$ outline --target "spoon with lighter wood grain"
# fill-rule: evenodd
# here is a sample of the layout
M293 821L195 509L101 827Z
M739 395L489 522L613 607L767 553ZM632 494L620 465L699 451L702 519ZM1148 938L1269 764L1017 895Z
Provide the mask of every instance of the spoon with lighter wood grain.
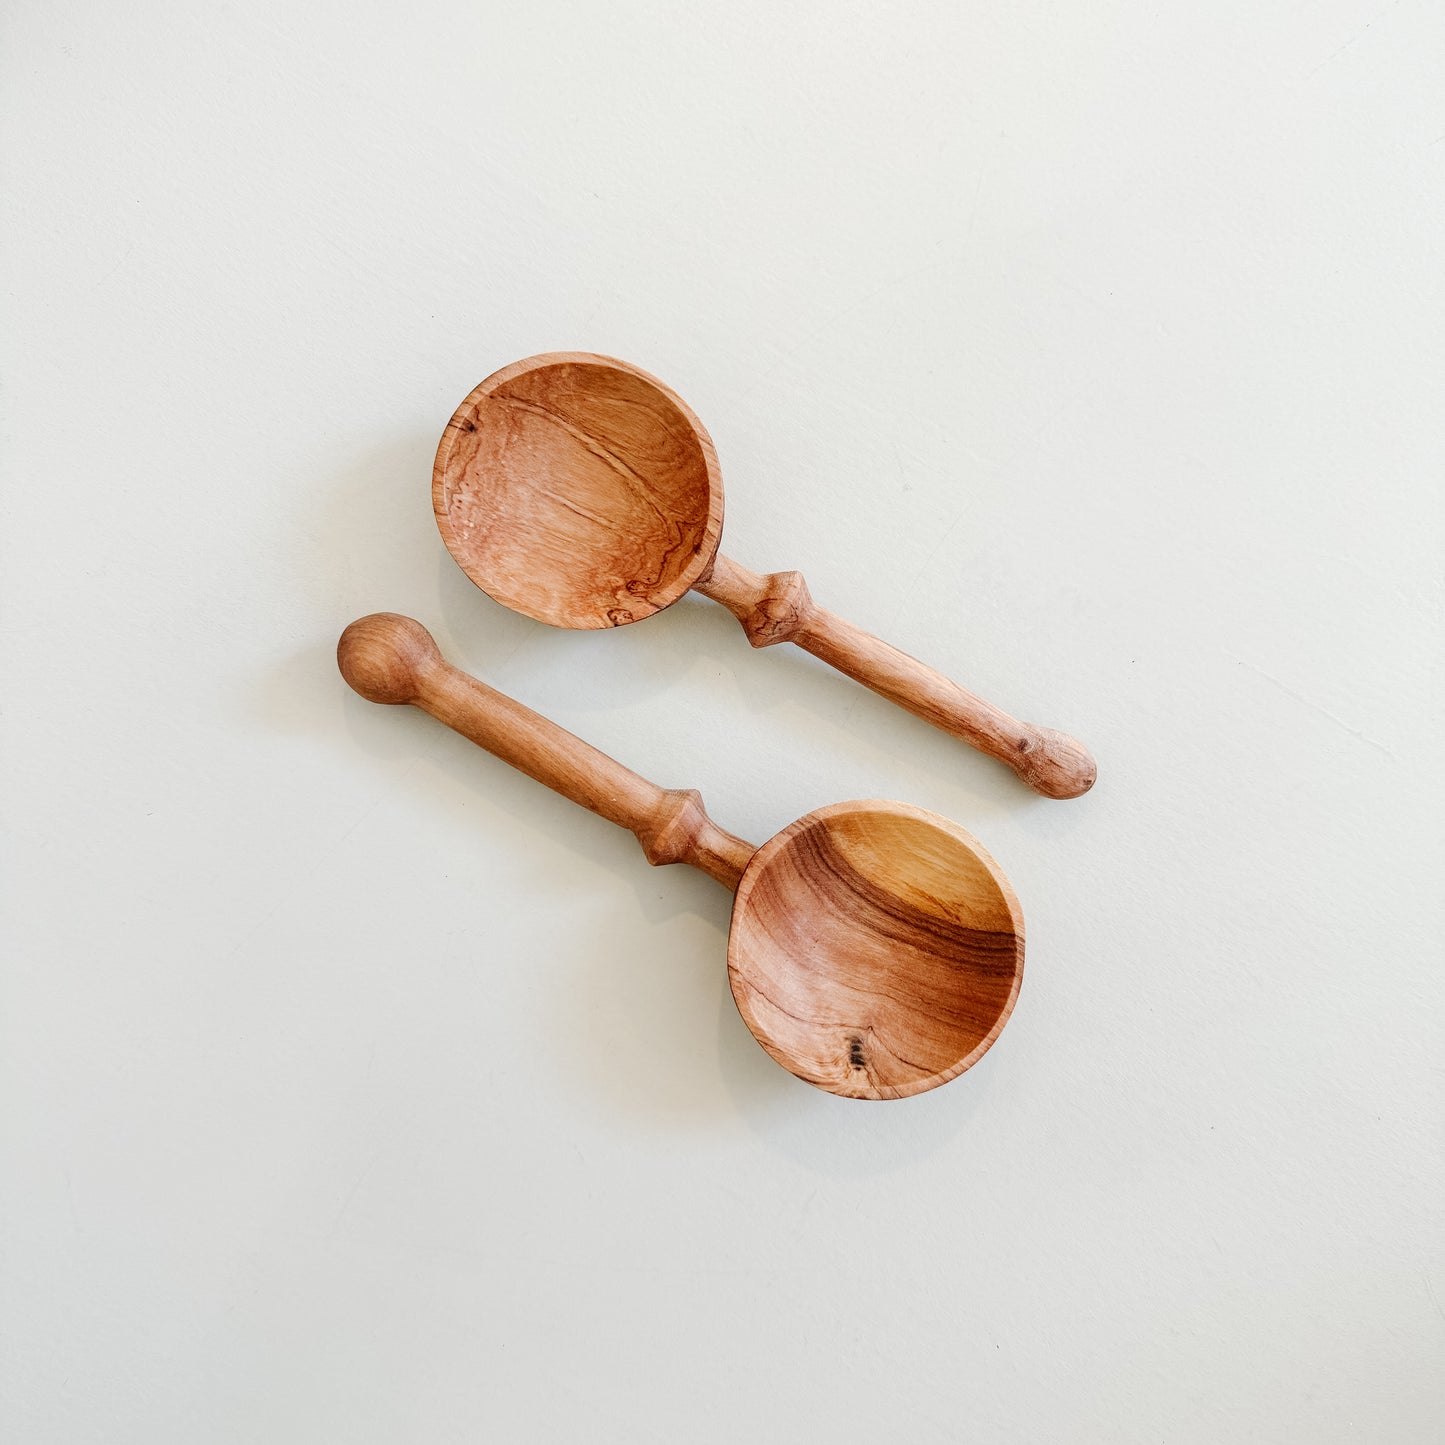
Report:
M736 616L755 648L789 640L891 701L1008 765L1027 785L1050 798L1076 797L1093 786L1096 766L1082 743L1060 732L1019 721L911 657L814 603L798 571L758 575L718 552L723 514L721 475L712 441L692 410L663 383L628 363L588 353L550 353L515 362L479 384L458 408L441 439L433 473L433 506L446 547L472 581L496 600L545 624L592 630L638 621L668 606L692 589L718 601Z
M780 1065L827 1092L854 1098L897 1099L933 1089L967 1070L993 1044L1013 1009L1023 975L1024 931L1020 906L1003 873L971 835L946 819L907 804L877 801L843 802L811 812L756 849L711 821L696 790L663 790L540 715L448 664L421 623L393 614L374 614L350 624L339 641L338 664L349 686L372 702L415 705L503 760L579 804L635 833L652 865L686 861L736 892L726 961L732 993L746 1026Z

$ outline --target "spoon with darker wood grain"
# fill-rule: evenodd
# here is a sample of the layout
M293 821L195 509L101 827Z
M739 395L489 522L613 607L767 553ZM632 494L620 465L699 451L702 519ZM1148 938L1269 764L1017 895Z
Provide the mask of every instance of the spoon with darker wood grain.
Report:
M433 472L433 507L445 545L471 581L499 602L546 624L575 629L606 628L640 620L668 606L692 589L721 603L738 618L754 648L789 640L898 705L1003 762L1039 794L1060 799L1082 795L1096 780L1095 762L1081 743L1064 733L1019 721L924 664L814 603L798 571L759 575L718 552L723 516L723 486L713 443L697 417L675 393L643 370L610 357L571 352L536 355L498 371L474 389L456 411L441 440Z
M349 686L371 702L415 705L519 770L636 835L650 864L689 863L735 892L727 956L730 989L746 1026L776 1061L799 1078L833 1094L862 1099L897 1099L924 1092L955 1078L982 1057L1005 1026L1020 989L1025 951L1022 912L1007 878L974 838L949 820L907 804L878 801L844 802L811 812L756 849L711 821L696 790L663 790L533 711L448 664L421 623L385 612L352 622L340 638L337 663Z

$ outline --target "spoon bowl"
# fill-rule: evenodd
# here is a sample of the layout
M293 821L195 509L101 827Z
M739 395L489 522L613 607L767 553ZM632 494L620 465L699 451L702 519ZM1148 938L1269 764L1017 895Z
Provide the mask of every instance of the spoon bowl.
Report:
M472 391L452 418L440 444L433 476L433 507L445 545L470 578L496 600L539 621L564 628L600 629L636 621L668 606L687 592L711 563L721 535L723 508L721 477L711 439L685 404L661 383L623 362L581 354L554 354L524 360L493 375Z
M835 1094L863 1098L900 1098L930 1090L964 1072L992 1045L1013 1009L1022 980L1024 935L1021 911L1007 879L972 837L945 818L898 802L862 801L825 806L788 827L758 850L743 875L735 901L728 947L729 982L736 1005L748 1028L778 1063L805 1081Z

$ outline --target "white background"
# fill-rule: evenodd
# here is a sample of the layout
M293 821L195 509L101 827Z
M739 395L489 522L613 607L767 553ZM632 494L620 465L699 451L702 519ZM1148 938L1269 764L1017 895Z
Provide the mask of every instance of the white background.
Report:
M2 1017L4 1429L14 1442L718 1441L1430 1442L1445 1432L1441 483L1445 452L1445 21L1437 0L1068 4L53 4L7 6L3 82L5 973ZM881 795L940 810L979 834L1014 880L1029 923L1029 968L1014 1020L982 1064L946 1089L893 1106L842 1102L792 1080L747 1035L724 983L728 896L703 875L648 868L634 843L409 710L372 707L344 689L332 657L343 624L378 608L420 617L457 661L668 786L700 786L719 822L757 842L824 802ZM450 411L483 375L528 353L563 347L616 353L664 377L712 430L727 482L726 550L754 569L802 568L818 599L1020 713L1086 738L1101 763L1094 793L1059 804L787 647L753 654L732 618L700 597L610 635L559 633L506 612L468 584L443 551L428 508L431 456Z

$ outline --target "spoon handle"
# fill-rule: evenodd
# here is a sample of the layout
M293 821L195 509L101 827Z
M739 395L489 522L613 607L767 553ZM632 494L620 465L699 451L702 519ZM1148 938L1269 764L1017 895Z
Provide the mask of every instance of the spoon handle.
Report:
M719 827L709 818L697 790L664 790L530 709L447 663L422 624L397 614L381 613L364 617L346 628L338 645L338 665L347 683L362 696L377 703L413 704L520 771L636 835L650 864L687 862L734 891L755 848Z
M795 571L759 575L718 553L710 574L693 587L722 604L738 618L754 648L789 640L894 703L1006 764L1032 789L1051 798L1072 798L1087 792L1095 780L1096 766L1085 746L1062 732L1021 722L921 662L814 603L802 575Z

